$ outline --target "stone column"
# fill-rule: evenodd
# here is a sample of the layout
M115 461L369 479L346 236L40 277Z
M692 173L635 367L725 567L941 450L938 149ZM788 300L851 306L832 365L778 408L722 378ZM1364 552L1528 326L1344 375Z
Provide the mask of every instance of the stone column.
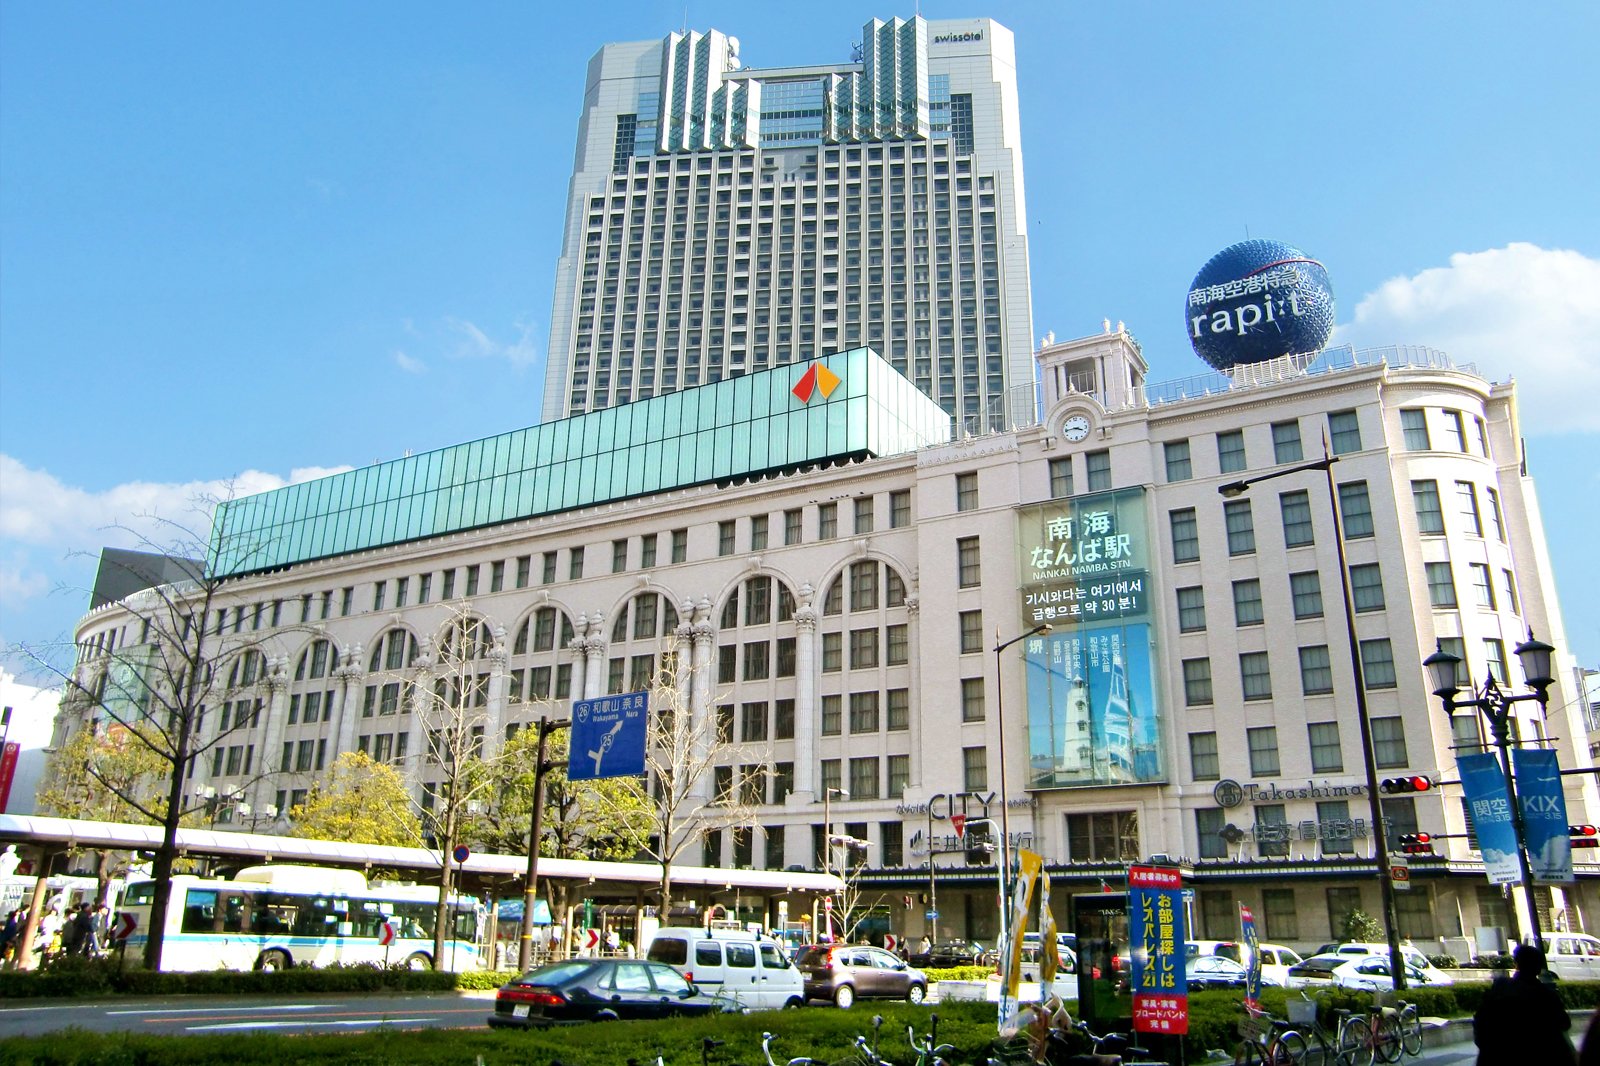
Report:
M803 584L799 590L801 601L795 612L796 638L795 791L787 802L790 807L807 807L816 802L817 736L820 726L820 711L817 695L818 665L818 611L813 601L814 589L808 584Z
M604 694L607 641L604 632L604 613L597 612L590 620L589 629L585 644L585 671L583 689L585 699L594 699Z
M581 613L574 622L574 636L566 646L573 656L572 699L583 699L586 682L587 616ZM554 680L551 687L554 694Z
M410 691L404 694L403 710L411 715L408 731L406 765L403 771L409 785L415 788L422 784L428 755L427 728L432 716L427 712L432 705L435 657L431 637L425 637L416 658L411 665Z
M693 660L690 709L694 747L691 758L696 765L706 766L711 749L715 741L715 713L712 702L715 679L712 666L716 641L716 631L710 619L711 602L703 598L697 606L696 619L692 626ZM708 773L693 782L691 795L709 798L713 777Z
M484 748L484 758L490 758L499 752L503 742L505 723L508 716L506 703L507 669L509 654L504 626L496 624L493 629L493 643L485 656L490 667L485 720L486 732Z
M352 697L352 690L361 691L365 688L361 683L366 675L362 666L363 648L358 644L353 647L346 660L335 674L340 681L340 700L333 757L355 749L357 730L357 721L362 709L363 697Z
M905 602L908 616L907 653L910 666L907 695L909 719L908 745L913 758L908 786L921 787L925 780L923 769L927 755L922 746L922 722L923 710L920 688L921 667L922 661L920 654L920 600L916 595L908 595Z
M278 765L287 722L288 689L290 680L287 657L269 659L263 680L268 690L267 720L263 740L264 749L260 762L264 773L270 772L264 768L271 766L281 773L290 770L288 766Z

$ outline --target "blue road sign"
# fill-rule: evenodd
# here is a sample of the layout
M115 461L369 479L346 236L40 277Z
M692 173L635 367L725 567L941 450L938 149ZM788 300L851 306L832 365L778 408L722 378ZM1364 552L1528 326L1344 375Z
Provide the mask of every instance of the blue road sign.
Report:
M574 702L569 752L568 779L573 781L625 776L635 776L644 774L648 716L648 692L636 692Z

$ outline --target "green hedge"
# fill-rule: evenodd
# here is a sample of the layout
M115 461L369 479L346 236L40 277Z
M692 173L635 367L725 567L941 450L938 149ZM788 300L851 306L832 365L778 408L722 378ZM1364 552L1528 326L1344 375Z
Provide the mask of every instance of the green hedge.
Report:
M35 972L0 971L0 1000L33 997L75 997L126 994L148 996L192 994L293 994L313 992L448 991L458 987L458 978L466 975L367 964L337 965L322 968L298 967L272 972L243 972L223 970L191 972L159 972L140 969L119 969L115 959L93 959L69 956L54 960Z

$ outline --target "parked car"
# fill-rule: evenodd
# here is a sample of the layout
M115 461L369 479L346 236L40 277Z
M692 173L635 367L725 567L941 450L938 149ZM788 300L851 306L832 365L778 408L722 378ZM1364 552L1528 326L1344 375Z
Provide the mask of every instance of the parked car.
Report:
M1401 945L1401 951L1409 969L1420 971L1431 985L1450 985L1454 983L1453 979L1433 965L1426 955L1416 948L1409 945ZM1366 942L1345 942L1330 948L1325 948L1325 952L1349 955L1380 955L1387 958L1390 949L1386 943Z
M981 944L958 939L936 942L928 952L916 952L911 954L908 961L914 966L923 967L949 967L979 964L986 954Z
M1600 980L1600 939L1587 934L1567 932L1542 932L1539 937L1546 953L1548 969L1559 977L1572 980Z
M850 1007L857 998L887 998L919 1003L926 997L928 982L926 975L888 951L865 945L814 945L805 949L796 959L796 965L804 979L805 996L808 1000L827 999L844 1008Z
M1355 955L1336 952L1312 956L1288 970L1289 989L1331 987L1370 990L1390 990L1393 986L1387 955ZM1423 986L1431 983L1424 971L1407 965L1407 981L1410 986Z
M1289 970L1303 961L1302 956L1292 949L1282 945L1266 943L1257 944L1262 960L1262 981L1264 985L1287 986Z
M1220 955L1200 955L1189 960L1185 969L1188 991L1222 988L1244 988L1247 978L1246 968L1236 961Z
M801 1006L804 1000L804 980L779 941L738 929L687 927L666 927L658 930L646 951L646 959L675 967L686 979L710 993L721 993L754 1010Z
M488 1026L525 1028L617 1019L652 1019L675 1016L702 1015L739 1009L735 1001L703 992L668 965L642 960L608 959L575 959L542 965L502 986L497 992L493 1013L487 1018Z

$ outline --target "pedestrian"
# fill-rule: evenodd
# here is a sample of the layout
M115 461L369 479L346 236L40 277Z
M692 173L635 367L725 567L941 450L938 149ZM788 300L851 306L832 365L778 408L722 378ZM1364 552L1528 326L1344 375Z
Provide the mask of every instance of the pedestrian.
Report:
M75 930L71 952L92 957L98 955L100 946L96 931L94 907L92 903L84 902L79 907L72 921L72 925Z
M1535 944L1520 944L1513 950L1514 973L1509 977L1497 977L1484 997L1473 1021L1474 1041L1479 1049L1478 1066L1509 1066L1535 1062L1543 1066L1575 1066L1576 1058L1567 1033L1572 1023L1558 992L1540 978L1545 969L1544 951Z
M23 913L20 909L13 909L7 913L3 926L0 926L0 968L6 968L11 960L21 933L19 918Z
M928 935L924 934L919 943L919 954L925 956L932 952L932 943Z
M60 950L60 937L63 919L56 902L52 900L39 920L36 930L34 945L34 951L41 956L41 960L50 958Z

